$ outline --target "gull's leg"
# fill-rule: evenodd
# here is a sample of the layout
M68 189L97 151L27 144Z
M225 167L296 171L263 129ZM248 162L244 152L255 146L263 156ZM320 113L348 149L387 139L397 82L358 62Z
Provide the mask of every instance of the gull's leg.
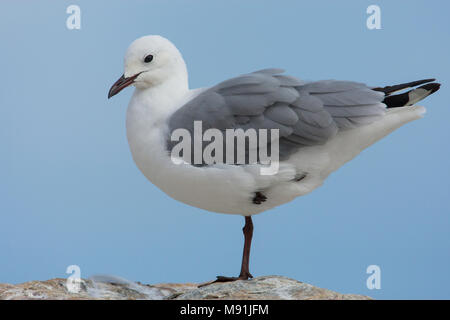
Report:
M249 261L251 244L253 232L253 225L252 221L251 216L245 216L245 224L243 228L244 240L244 244L242 262L240 275L237 277L233 277L217 276L217 280L213 282L225 282L239 280L247 280L254 277L249 273Z

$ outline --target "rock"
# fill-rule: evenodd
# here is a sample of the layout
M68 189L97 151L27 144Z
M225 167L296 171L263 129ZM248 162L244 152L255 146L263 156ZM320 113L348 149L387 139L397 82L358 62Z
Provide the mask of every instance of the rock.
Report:
M151 300L168 299L186 300L195 299L217 299L224 300L228 299L251 300L257 299L280 300L363 300L372 299L366 296L350 294L343 294L320 288L288 278L279 276L264 276L255 278L251 280L222 283L204 284L200 287L195 283L177 284L159 284L151 285L132 282L121 278L108 276L97 276L86 280L81 279L78 293L70 293L66 283L67 279L53 279L45 281L32 281L16 285L0 284L0 300L42 299L47 300L85 300L89 299L112 300L128 300L145 299Z

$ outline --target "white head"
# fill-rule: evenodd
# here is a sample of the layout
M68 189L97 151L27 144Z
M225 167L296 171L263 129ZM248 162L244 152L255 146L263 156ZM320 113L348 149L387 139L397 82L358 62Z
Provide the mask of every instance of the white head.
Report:
M169 80L176 80L187 83L187 73L186 66L181 54L178 50L169 40L157 35L150 35L139 38L131 43L125 54L124 63L124 74L111 88L108 95L109 98L115 95L127 86L132 85L140 89L144 89L159 85Z

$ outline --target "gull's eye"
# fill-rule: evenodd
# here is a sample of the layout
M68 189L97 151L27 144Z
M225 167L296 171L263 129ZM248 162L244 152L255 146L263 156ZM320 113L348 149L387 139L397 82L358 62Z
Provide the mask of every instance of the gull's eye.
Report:
M151 62L153 59L153 55L148 55L144 58L144 62L147 63Z

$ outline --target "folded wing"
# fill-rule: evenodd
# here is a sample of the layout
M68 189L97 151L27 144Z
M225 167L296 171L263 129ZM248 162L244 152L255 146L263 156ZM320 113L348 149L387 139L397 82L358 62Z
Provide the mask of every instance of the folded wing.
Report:
M305 82L293 77L281 74L284 70L276 69L267 69L239 76L225 81L204 91L176 111L171 117L169 123L169 133L180 128L188 130L194 137L194 121L201 121L203 131L212 128L218 129L225 134L225 129L279 129L280 160L284 160L301 148L307 146L323 144L336 135L339 130L346 130L373 122L383 115L386 107L382 102L384 98L384 93L372 90L364 84L354 82L329 80L313 82ZM171 141L169 134L167 141L167 147L169 152L177 142ZM269 138L267 147L271 147Z

